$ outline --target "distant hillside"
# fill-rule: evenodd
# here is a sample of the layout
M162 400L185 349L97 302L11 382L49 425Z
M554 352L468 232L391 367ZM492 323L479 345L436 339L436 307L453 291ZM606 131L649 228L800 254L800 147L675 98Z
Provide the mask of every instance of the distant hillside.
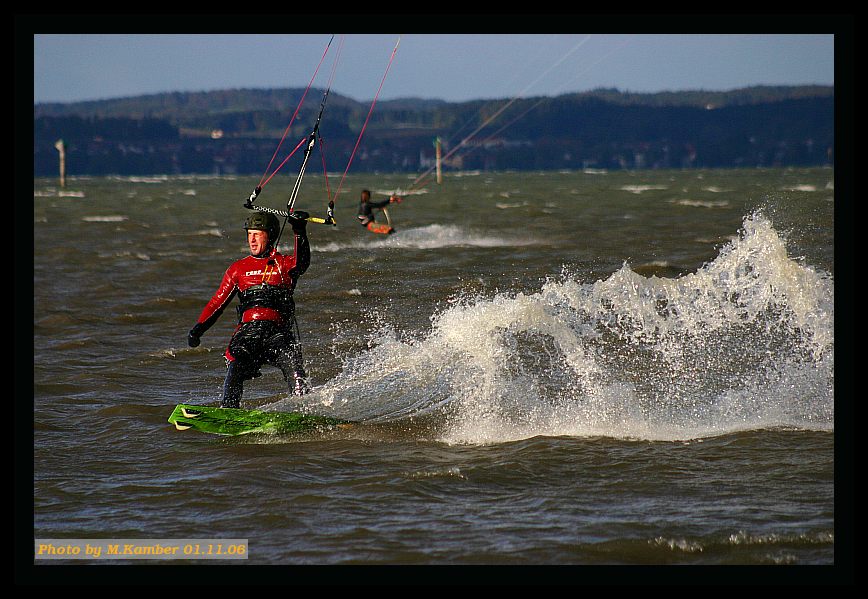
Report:
M413 98L378 102L352 169L359 171L421 171L430 166L436 136L444 141L444 152L451 153L447 168L540 170L574 168L668 168L813 165L832 164L834 139L834 88L823 86L757 87L727 91L692 91L637 94L608 89L552 97L482 100L457 103ZM69 174L262 173L302 96L303 89L240 89L205 92L179 92L66 104L38 104L34 106L34 175L53 176L57 170L56 140L63 139L67 145L67 161ZM330 92L320 133L328 143L331 165L346 164L371 105ZM308 133L319 109L323 91L311 89L289 135L298 140Z

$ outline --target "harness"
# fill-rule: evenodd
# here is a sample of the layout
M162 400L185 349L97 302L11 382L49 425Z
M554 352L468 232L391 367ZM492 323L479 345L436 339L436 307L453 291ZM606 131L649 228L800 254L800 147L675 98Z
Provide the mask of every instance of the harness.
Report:
M285 322L291 321L294 317L295 303L290 289L286 287L262 284L247 289L238 293L239 303L237 310L239 324L242 320L245 312L253 308L265 308L277 311Z

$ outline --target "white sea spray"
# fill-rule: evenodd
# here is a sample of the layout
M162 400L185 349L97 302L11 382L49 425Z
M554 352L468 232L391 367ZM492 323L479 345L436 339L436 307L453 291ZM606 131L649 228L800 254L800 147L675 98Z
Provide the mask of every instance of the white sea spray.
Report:
M336 407L351 402L357 415L376 421L393 421L410 417L441 416L441 439L454 443L491 443L543 435L606 436L655 440L691 439L765 427L799 427L833 429L834 289L832 278L789 256L785 241L761 212L745 217L742 230L720 249L718 256L694 272L677 278L642 277L625 264L606 279L590 282L578 280L567 271L548 280L538 292L462 298L432 316L430 331L407 338L385 326L369 341L369 349L346 360L342 374L321 389L322 402Z

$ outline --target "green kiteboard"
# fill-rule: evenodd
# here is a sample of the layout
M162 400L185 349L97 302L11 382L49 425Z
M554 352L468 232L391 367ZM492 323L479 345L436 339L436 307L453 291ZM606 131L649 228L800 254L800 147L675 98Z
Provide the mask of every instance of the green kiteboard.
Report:
M179 430L195 429L201 432L222 435L239 435L253 433L289 433L348 427L356 423L335 418L294 412L267 412L259 410L250 410L179 404L175 408L168 420Z

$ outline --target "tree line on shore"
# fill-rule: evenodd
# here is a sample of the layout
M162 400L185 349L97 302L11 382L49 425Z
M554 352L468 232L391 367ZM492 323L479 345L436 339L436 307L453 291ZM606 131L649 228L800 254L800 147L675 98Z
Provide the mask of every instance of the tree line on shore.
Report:
M722 92L696 91L635 94L606 89L554 97L484 100L455 103L413 98L378 102L351 165L356 172L419 172L432 166L437 138L441 143L444 170L504 170L717 168L833 165L835 88L824 86L787 87L758 87ZM220 174L261 175L285 131L290 149L309 132L320 106L314 89L287 132L287 125L304 91L299 89L245 90L180 92L66 104L37 104L34 108L34 176L54 176L58 168L57 141L64 140L67 172L71 175ZM320 129L330 164L343 169L352 153L371 105L331 92Z

